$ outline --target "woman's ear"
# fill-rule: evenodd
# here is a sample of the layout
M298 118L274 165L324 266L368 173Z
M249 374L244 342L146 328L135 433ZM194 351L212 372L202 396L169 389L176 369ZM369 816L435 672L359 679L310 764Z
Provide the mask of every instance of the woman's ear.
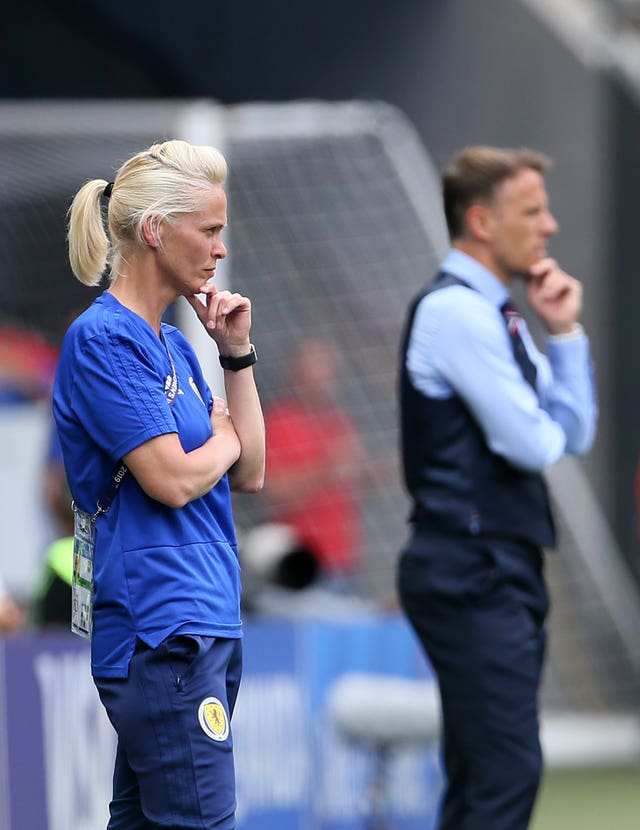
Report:
M141 228L143 241L152 248L157 248L161 247L161 242L159 232L159 225L157 217L153 215L151 215L144 218Z

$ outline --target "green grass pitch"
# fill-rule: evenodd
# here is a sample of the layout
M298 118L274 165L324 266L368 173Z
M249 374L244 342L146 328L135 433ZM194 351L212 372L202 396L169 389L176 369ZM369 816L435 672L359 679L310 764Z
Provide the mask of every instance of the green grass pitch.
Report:
M531 830L640 830L640 765L608 768L562 769L547 769L544 776L533 819Z

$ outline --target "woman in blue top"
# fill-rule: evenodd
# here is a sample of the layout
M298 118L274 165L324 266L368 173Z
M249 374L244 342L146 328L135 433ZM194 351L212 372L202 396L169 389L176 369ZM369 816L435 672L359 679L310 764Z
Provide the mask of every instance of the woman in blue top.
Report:
M227 255L221 236L227 222L225 192L226 162L218 151L174 140L155 145L126 161L111 184L99 179L87 182L74 197L69 216L69 257L74 274L86 285L97 285L110 262L111 285L69 328L63 344L55 382L53 408L71 492L78 509L94 516L92 675L118 738L109 830L152 828L234 828L235 791L230 723L241 673L240 580L229 488L252 493L262 488L265 462L263 417L251 367L257 358L250 342L251 303L240 294L217 290L212 282L218 261ZM226 402L212 396L193 350L179 330L161 321L165 310L180 296L186 297L218 348L225 379ZM108 197L108 236L102 220L101 197ZM115 482L124 463L127 470L116 494ZM97 510L114 498L104 514Z

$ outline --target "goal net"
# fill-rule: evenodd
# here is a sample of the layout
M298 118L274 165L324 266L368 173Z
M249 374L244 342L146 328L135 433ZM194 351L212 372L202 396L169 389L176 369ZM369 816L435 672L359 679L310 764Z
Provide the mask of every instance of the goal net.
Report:
M224 106L206 102L122 102L0 105L0 321L32 328L56 343L70 316L91 299L89 290L75 282L66 263L65 215L74 192L85 178L109 178L125 158L156 140L175 136L220 147L230 162L228 256L219 279L252 298L254 313L253 335L260 357L257 375L265 408L291 389L290 360L296 346L309 337L331 342L340 360L339 402L359 432L363 446L360 507L363 536L359 586L360 594L382 605L393 600L395 561L407 534L408 503L402 487L398 459L396 380L400 331L409 300L432 274L447 245L438 178L426 151L402 114L386 104L357 102L310 102ZM545 707L621 713L637 706L639 648L637 644L638 604L635 588L577 461L566 460L549 474L562 532L560 550L547 558L553 605L550 623L550 658L544 692ZM38 515L32 506L14 504L2 519L10 540L0 566L14 586L26 588L19 568L41 555L20 530ZM176 319L199 349L213 387L220 382L210 342L205 347L187 304L176 309ZM236 500L236 518L242 534L269 517L260 495Z

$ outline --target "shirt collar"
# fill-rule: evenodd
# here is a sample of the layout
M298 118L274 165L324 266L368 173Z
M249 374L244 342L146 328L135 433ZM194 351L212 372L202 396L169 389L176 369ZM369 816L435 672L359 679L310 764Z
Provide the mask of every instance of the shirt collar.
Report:
M441 265L441 270L459 278L463 280L487 299L498 308L505 302L509 295L507 288L495 275L474 258L456 248L452 248Z

